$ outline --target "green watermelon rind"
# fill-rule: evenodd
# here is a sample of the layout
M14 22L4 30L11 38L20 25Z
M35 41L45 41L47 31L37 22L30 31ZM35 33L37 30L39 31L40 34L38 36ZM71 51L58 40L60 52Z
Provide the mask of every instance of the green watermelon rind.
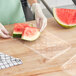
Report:
M27 37L23 36L20 38L23 40L29 41L33 41L37 39L38 37L39 39L40 33L39 31L35 36L30 38L31 37Z
M13 37L16 38L21 38L22 34L13 34Z
M16 38L21 38L22 34L21 32L13 32L13 37Z
M59 24L63 27L65 28L69 28L76 27L76 24L72 25L67 25L60 21L57 16L56 14L56 10L55 12L56 8L53 8L53 13L54 17L58 24Z

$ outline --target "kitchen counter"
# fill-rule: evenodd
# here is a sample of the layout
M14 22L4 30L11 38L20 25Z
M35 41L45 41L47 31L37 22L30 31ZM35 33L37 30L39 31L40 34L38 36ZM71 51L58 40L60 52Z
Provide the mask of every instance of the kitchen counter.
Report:
M64 63L74 55L76 54L76 28L67 29L63 28L56 22L54 18L50 18L49 20L48 18L48 24L45 30L47 30L52 33L59 37L60 38L68 42L72 47L69 51L60 56L56 58L51 62L49 61L50 62L46 62L46 59L41 56L37 54L33 51L30 49L26 47L24 47L23 42L22 40L18 39L2 39L1 37L0 42L0 52L7 53L5 54L11 55L15 57L16 57L20 58L23 62L23 64L21 65L16 66L1 70L0 71L0 76L68 76L70 75L63 71L63 69L61 67ZM13 25L9 25L5 26L12 36L13 29ZM35 21L30 22L33 23L35 23Z

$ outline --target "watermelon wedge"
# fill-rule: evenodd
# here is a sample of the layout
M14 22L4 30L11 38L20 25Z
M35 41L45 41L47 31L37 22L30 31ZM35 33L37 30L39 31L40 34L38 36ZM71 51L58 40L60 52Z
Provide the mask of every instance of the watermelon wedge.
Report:
M22 35L21 39L29 41L33 41L37 39L40 35L39 29L38 29L35 27L25 27L25 28Z
M53 11L54 17L59 24L64 27L67 28L75 27L76 25L76 9L70 9L58 8L53 8Z
M22 34L23 31L25 27L29 27L29 25L24 23L18 23L14 24L14 26L13 37L17 37L21 38Z

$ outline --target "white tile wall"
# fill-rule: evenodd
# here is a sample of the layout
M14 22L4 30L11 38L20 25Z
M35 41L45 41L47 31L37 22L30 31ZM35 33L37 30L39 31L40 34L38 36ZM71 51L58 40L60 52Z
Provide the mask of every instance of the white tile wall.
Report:
M50 7L62 6L69 5L73 4L72 0L45 0ZM42 8L45 8L42 3L41 4Z

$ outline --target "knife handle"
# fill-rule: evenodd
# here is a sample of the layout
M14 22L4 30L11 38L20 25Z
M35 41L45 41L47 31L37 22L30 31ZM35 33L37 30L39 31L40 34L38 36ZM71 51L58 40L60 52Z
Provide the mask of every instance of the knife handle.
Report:
M76 5L76 0L72 0L75 5Z

